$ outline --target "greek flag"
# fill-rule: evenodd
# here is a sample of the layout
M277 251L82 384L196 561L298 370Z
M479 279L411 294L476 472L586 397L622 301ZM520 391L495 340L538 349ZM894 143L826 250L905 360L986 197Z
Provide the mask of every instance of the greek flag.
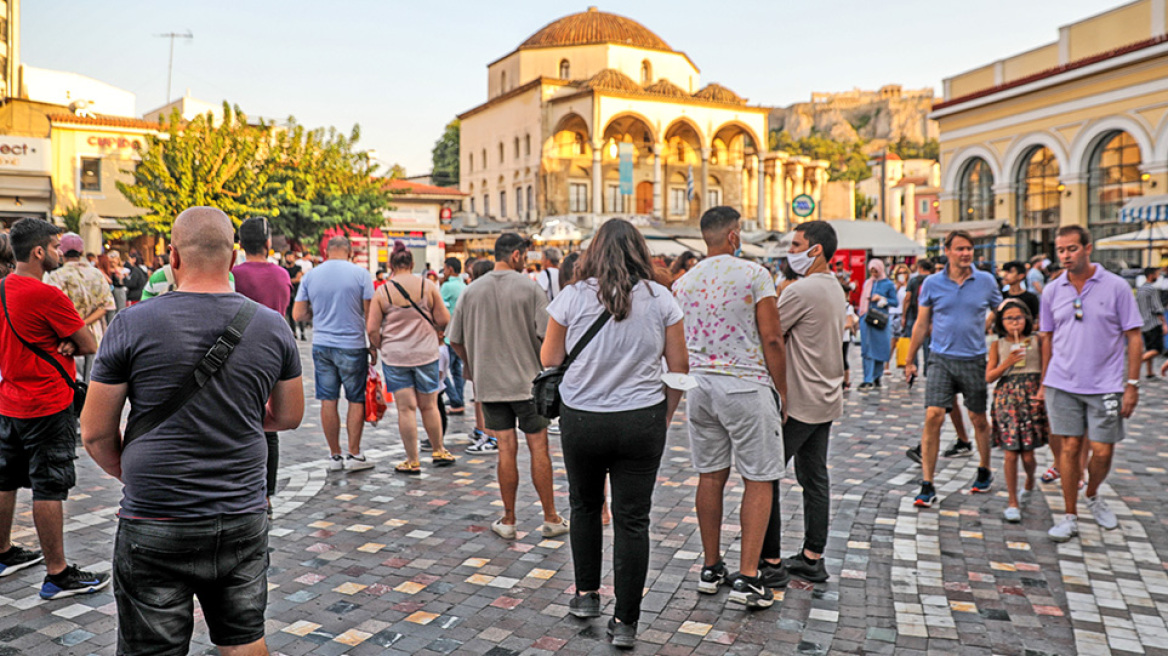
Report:
M692 164L688 166L687 179L687 200L692 201L694 198L694 181L693 168Z

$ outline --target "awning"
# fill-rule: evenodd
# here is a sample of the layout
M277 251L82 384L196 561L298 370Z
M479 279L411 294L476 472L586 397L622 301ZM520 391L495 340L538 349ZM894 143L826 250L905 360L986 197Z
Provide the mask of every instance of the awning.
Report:
M948 222L929 225L926 234L928 238L943 239L950 233L959 230L967 232L975 239L986 238L995 238L1001 236L1006 236L1012 233L1012 228L1008 219L992 219L991 220Z
M1138 197L1128 200L1120 210L1119 221L1127 223L1168 221L1168 194Z
M911 256L919 256L925 254L925 248L882 222L844 219L826 221L837 231L838 250L865 250L878 257ZM768 254L772 257L784 257L790 246L794 231L783 236L778 242L772 242L768 247Z
M1138 231L1118 235L1095 241L1094 249L1109 250L1144 249L1149 247L1156 248L1168 248L1168 225L1153 224L1151 228L1146 227Z
M677 241L688 249L704 256L707 254L707 248L704 240L689 238L678 238ZM762 258L767 256L767 252L763 247L750 243L744 241L741 245L742 249L742 254L747 257L756 258Z

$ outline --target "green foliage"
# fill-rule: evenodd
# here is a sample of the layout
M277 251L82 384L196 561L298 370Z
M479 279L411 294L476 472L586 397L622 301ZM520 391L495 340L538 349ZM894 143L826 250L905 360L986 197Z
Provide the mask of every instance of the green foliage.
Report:
M839 142L814 132L800 140L795 140L785 131L771 130L769 137L770 150L780 150L817 159L829 161L830 180L849 180L857 182L871 176L871 170L867 163L868 158L862 150L865 141Z
M871 122L873 115L865 114L858 117L854 123L850 123L853 128L858 132L862 130Z
M923 142L912 141L902 137L898 141L889 144L888 150L904 159L926 159L939 160L939 141L936 139L928 139Z
M854 201L854 218L862 220L868 218L877 205L877 199L863 194L856 194Z
M88 210L88 206L82 200L76 200L75 202L66 207L60 216L68 232L79 233L80 231L81 221L83 217Z
M446 125L443 135L436 143L432 151L432 170L431 177L435 185L446 187L458 187L460 179L460 119L455 119Z
M147 147L132 174L133 184L118 183L117 187L132 204L148 211L142 216L123 221L134 232L169 236L175 217L188 207L201 205L221 208L236 224L253 215L270 218L273 232L304 241L315 240L327 228L334 225L381 226L390 197L367 154L354 148L361 134L358 126L347 137L332 128L308 130L290 118L286 127L260 123L252 126L243 112L224 103L222 119L216 124L211 112L184 123L175 111L168 120L165 134L147 137Z

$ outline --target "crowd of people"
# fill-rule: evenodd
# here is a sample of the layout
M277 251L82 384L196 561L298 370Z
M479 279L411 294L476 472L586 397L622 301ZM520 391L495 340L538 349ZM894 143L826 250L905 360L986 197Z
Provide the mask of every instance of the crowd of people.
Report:
M112 558L120 652L181 651L190 643L197 594L213 641L226 654L264 653L268 522L279 459L279 431L298 427L306 407L297 339L311 332L313 376L329 470L344 475L377 466L361 447L371 378L393 395L405 457L393 470L405 476L420 474L422 451L435 469L455 464L446 433L446 414L475 414L469 454L494 454L502 513L489 527L500 539L515 540L525 519L517 510L519 433L530 455L530 475L542 508L541 536L569 536L575 582L568 613L586 619L602 615L603 525L612 522L615 605L606 631L614 646L634 647L650 557L650 512L669 427L683 399L692 465L698 476L695 505L704 556L694 587L750 609L768 608L792 576L817 583L831 578L824 561L830 522L829 448L832 424L843 415L850 343L859 334L865 393L881 389L895 338L906 338L905 382L924 376L924 430L908 454L923 467L917 508L936 505L941 427L949 416L961 430L947 457L979 453L971 494L991 491L993 447L1001 448L1008 495L1003 518L1016 523L1036 482L1038 450L1050 445L1056 462L1040 480L1061 483L1066 512L1048 532L1053 541L1077 536L1080 479L1087 508L1104 530L1118 525L1099 490L1139 398L1140 370L1164 351L1165 317L1157 271L1149 270L1135 295L1123 279L1091 261L1091 237L1082 227L1061 227L1056 243L1061 275L1047 277L1043 261L1007 263L1000 278L974 265L974 238L959 230L947 235L943 258L892 267L870 259L856 308L847 299L852 288L831 269L838 241L831 225L815 220L795 226L780 283L765 267L740 257L743 227L737 210L713 207L700 218L707 256L688 253L668 262L653 257L642 234L624 219L607 220L581 254L546 248L535 267L528 238L506 232L495 241L493 259L446 259L441 275L419 272L410 249L396 243L380 276L352 263L352 246L344 236L328 240L324 262L270 261L272 234L265 218L246 219L237 228L220 210L196 206L176 217L167 265L149 276L134 257L126 274L112 254L84 262L80 238L39 219L23 219L0 239L0 518L0 577L45 563L41 597L53 599L105 589L112 577L66 564L62 502L76 482L73 463L77 432L91 458L125 486ZM797 553L783 556L778 482L793 463L804 506L804 539ZM722 536L725 490L733 469L743 481L738 562L728 568ZM19 488L31 488L39 551L12 544L10 536ZM559 433L568 485L571 523L556 507L548 429ZM534 396L533 380L547 370L559 370L558 412ZM116 296L136 276L145 302ZM975 439L966 440L958 396L967 411ZM341 442L343 390L346 443Z

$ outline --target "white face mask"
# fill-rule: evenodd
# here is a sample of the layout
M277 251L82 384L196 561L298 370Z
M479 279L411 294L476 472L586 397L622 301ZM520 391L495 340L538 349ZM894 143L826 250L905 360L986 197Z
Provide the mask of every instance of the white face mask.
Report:
M803 251L787 254L787 260L788 264L793 271L799 275L805 275L815 260L817 256L810 255L811 247Z
M901 274L897 276L897 280L902 283L906 281L907 277L906 275L902 274Z

